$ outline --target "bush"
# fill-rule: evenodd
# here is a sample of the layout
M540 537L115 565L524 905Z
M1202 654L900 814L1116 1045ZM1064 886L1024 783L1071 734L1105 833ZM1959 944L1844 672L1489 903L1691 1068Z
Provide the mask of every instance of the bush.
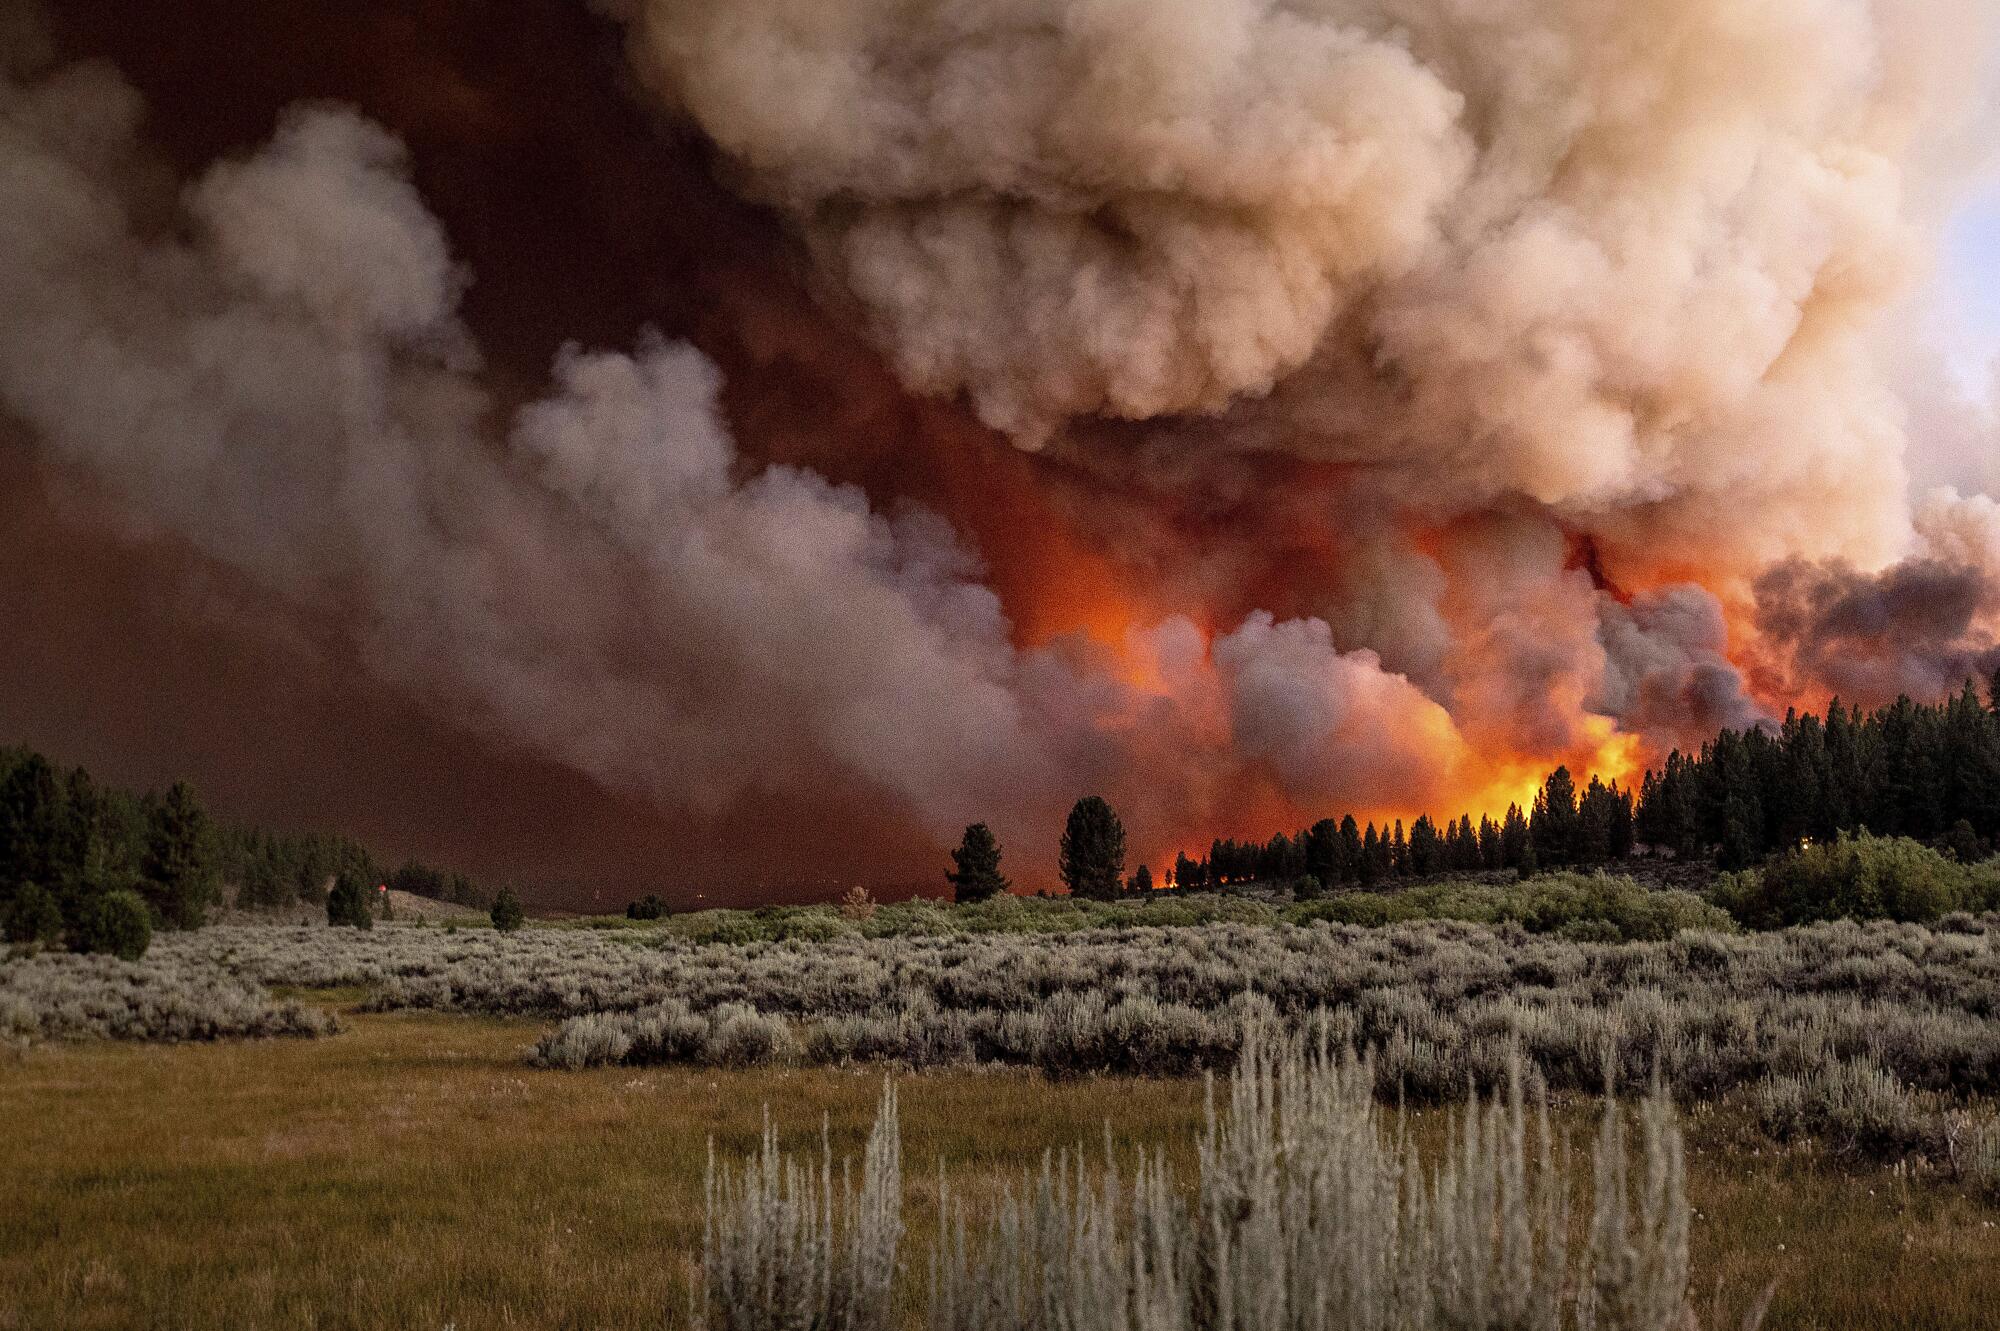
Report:
M626 912L627 918L633 920L656 920L664 917L667 913L664 901L656 894L650 894L645 897L629 903Z
M1771 860L1762 869L1723 875L1712 890L1713 899L1745 926L1762 929L1840 919L1887 919L1908 923L1928 923L1956 910L1984 908L1990 874L1977 873L1909 838L1876 838L1863 831L1851 836L1843 834L1834 842L1810 845Z
M348 927L366 930L372 929L374 921L367 890L360 879L350 872L340 873L327 897L326 906L329 926Z
M1806 1137L1819 1138L1837 1152L1890 1160L1932 1147L1938 1138L1941 1124L1878 1063L1865 1059L1831 1061L1800 1076L1773 1076L1758 1086L1757 1101L1761 1127L1780 1142Z
M490 910L490 918L495 929L505 933L519 929L524 922L525 912L519 897L511 886L502 886Z
M152 937L152 920L147 905L134 891L119 890L106 893L87 903L82 910L72 943L76 952L109 954L127 961L137 961L147 953Z
M1685 930L1729 930L1733 926L1726 913L1689 891L1648 889L1628 877L1597 874L1557 873L1514 884L1448 882L1381 894L1352 892L1294 906L1283 913L1287 922L1306 923L1317 920L1372 928L1409 920L1456 920L1484 924L1517 924L1534 934L1553 934L1579 942L1666 941Z
M61 936L63 922L61 910L53 894L37 884L30 883L22 886L4 917L5 937L8 942L49 946L55 944Z
M840 908L843 916L850 921L864 924L873 918L878 908L877 904L864 886L856 885L843 897Z
M1467 1110L1458 1148L1431 1162L1417 1156L1408 1128L1372 1103L1373 1070L1364 1062L1252 1050L1238 1067L1219 1112L1212 1097L1190 1187L1174 1179L1165 1155L1141 1154L1130 1176L1067 1152L1003 1191L991 1222L976 1224L964 1199L941 1189L937 1238L908 1265L931 1273L915 1317L898 1311L892 1292L907 1215L893 1087L887 1089L861 1168L835 1170L827 1144L810 1163L786 1158L768 1124L758 1156L740 1163L710 1161L698 1321L719 1331L764 1331L805 1326L867 1331L926 1324L941 1331L1138 1327L1161 1331L1253 1326L1279 1328L1502 1327L1533 1331L1604 1325L1635 1331L1681 1331L1695 1324L1688 1298L1689 1228L1682 1138L1663 1097L1644 1105L1635 1143L1619 1107L1607 1104L1598 1136L1585 1244L1569 1244L1570 1196L1583 1194L1567 1152L1555 1153L1545 1109L1514 1076L1511 1094Z

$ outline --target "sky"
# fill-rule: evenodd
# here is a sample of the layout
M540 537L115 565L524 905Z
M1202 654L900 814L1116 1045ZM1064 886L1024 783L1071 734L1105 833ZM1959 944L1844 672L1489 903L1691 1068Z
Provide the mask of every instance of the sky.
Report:
M1948 229L1945 249L1936 283L1939 337L1953 368L1970 393L1984 396L1993 392L1994 364L2000 357L2000 180L1995 180L1960 209Z

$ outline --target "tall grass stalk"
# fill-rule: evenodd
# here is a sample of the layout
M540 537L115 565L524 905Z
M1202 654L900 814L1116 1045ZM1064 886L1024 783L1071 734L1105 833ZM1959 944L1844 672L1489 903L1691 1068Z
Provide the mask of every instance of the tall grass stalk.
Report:
M717 1331L883 1331L891 1325L893 1283L903 1231L900 1139L894 1087L886 1083L857 1182L843 1161L837 1177L824 1127L818 1170L782 1154L775 1126L767 1119L759 1155L739 1167L717 1162L711 1142L707 1180L701 1302L696 1319Z
M1696 1323L1689 1299L1689 1219L1680 1133L1659 1090L1642 1104L1635 1140L1618 1105L1607 1101L1594 1155L1589 1244L1570 1253L1571 1152L1551 1134L1544 1096L1527 1094L1518 1065L1504 1093L1470 1104L1455 1121L1451 1148L1432 1166L1419 1159L1403 1113L1379 1108L1368 1061L1265 1039L1249 1046L1226 1086L1226 1109L1218 1109L1213 1083L1192 1187L1179 1187L1161 1155L1139 1152L1126 1173L1109 1147L1100 1163L1063 1151L1006 1191L985 1217L940 1184L941 1230L928 1255L925 1316L930 1331L1637 1331L1686 1331ZM836 1182L824 1152L818 1173L783 1158L768 1129L760 1156L740 1169L711 1161L703 1311L711 1329L886 1326L900 1225L900 1164L891 1091L870 1140L859 1188Z

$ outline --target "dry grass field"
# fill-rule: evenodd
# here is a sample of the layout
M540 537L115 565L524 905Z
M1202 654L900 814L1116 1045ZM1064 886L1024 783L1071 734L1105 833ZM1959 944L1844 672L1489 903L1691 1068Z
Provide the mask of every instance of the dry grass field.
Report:
M170 1046L111 1043L38 1046L0 1066L0 1328L354 1328L618 1328L684 1325L702 1226L702 1177L711 1135L724 1150L751 1150L767 1107L797 1145L810 1146L824 1115L837 1153L858 1153L880 1089L878 1070L530 1069L520 1060L539 1023L462 1015L348 1013L345 1033L331 1038ZM1991 1328L2000 1314L2000 1212L1942 1181L1841 1166L1808 1153L1777 1153L1726 1105L1690 1115L1690 1197L1696 1209L1696 1287L1705 1294L1718 1278L1734 1306L1776 1280L1771 1328ZM1167 1144L1189 1156L1203 1096L1196 1080L1046 1079L1020 1072L956 1072L901 1077L903 1141L921 1233L939 1161L957 1193L995 1187L1053 1147L1101 1141L1108 1120L1117 1143ZM1581 1141L1592 1111L1582 1104L1563 1112Z

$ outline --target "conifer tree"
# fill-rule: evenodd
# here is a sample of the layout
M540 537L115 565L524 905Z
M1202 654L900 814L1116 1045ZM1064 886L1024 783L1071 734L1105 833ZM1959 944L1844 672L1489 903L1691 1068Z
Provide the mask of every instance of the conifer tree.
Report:
M1120 819L1105 800L1095 795L1080 799L1071 810L1059 847L1059 872L1071 895L1086 899L1114 900L1118 895L1123 882L1125 835Z
M1351 813L1341 819L1339 836L1340 862L1339 882L1351 882L1359 878L1364 855L1363 840L1356 820Z
M1323 885L1341 882L1340 832L1338 826L1331 818L1317 820L1307 831L1304 840L1304 873L1314 878Z
M1443 847L1434 824L1427 813L1418 817L1412 825L1406 850L1408 872L1413 876L1427 876L1440 872Z
M337 875L333 886L325 899L329 926L372 930L374 922L367 886L351 872L344 871Z
M1458 826L1458 858L1453 867L1461 870L1472 871L1482 867L1482 854L1478 837L1468 814L1462 814Z
M0 784L0 906L5 906L19 887L29 882L48 884L54 878L52 856L61 810L61 794L54 768L38 753L30 753L13 764Z
M517 894L511 885L503 885L497 894L489 913L494 928L501 932L513 932L521 927L525 918L524 908Z
M991 830L983 822L970 825L965 829L960 847L951 852L955 867L944 875L954 888L955 900L961 904L987 900L1007 890L1009 883L1000 870L1001 851Z
M215 830L190 785L177 781L152 811L140 887L155 915L171 928L198 928L204 922L207 909L219 899Z
M1571 862L1586 866L1600 865L1610 858L1612 827L1615 817L1615 796L1594 774L1578 802L1576 823L1572 839Z
M7 942L51 946L59 940L63 930L63 919L55 895L38 884L30 882L19 886L10 905L0 909L0 930Z
M1519 869L1532 848L1528 824L1518 804L1510 804L1501 828L1500 837L1502 851L1500 868Z
M1566 766L1558 766L1548 777L1536 797L1530 823L1530 834L1538 865L1552 867L1571 863L1574 857L1578 818L1575 784Z
M1610 788L1612 802L1610 807L1611 819L1609 841L1610 855L1615 860L1624 860L1632 854L1634 843L1634 830L1635 811L1632 793L1627 789L1621 789L1614 780Z
M1478 835L1481 867L1490 872L1505 867L1500 825L1494 822L1489 815L1482 814Z
M71 940L72 949L79 952L110 954L127 961L138 961L149 948L152 934L151 911L138 894L128 890L114 890L92 898Z

